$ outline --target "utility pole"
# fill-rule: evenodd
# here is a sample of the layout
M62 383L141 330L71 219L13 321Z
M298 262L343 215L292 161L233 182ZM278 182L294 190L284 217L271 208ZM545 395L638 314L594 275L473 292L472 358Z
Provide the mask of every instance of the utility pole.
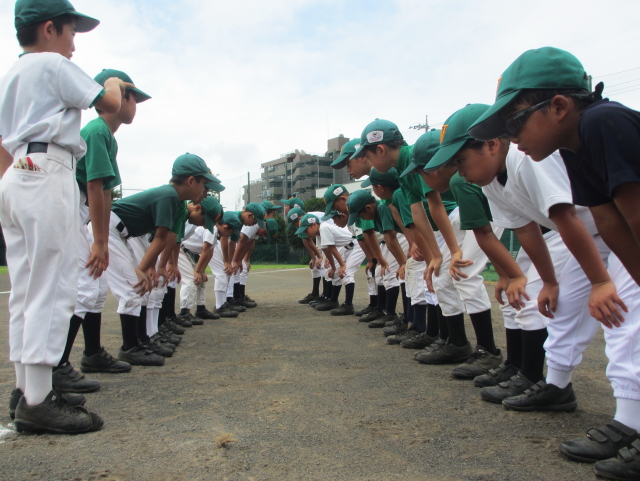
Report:
M248 200L247 204L251 202L251 198L250 193L251 193L250 184L250 172L247 172L247 182L248 180L247 187L247 196Z
M419 124L414 126L410 126L409 129L421 130L423 129L426 131L430 130L429 129L428 119L428 115L426 115L425 118L425 124Z

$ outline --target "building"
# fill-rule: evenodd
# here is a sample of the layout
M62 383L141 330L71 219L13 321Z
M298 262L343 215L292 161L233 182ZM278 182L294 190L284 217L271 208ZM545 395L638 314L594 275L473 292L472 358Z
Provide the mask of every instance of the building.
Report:
M296 196L305 201L315 196L316 190L338 183L344 184L352 182L345 169L334 169L329 166L340 154L341 147L351 139L341 136L328 140L327 151L324 155L307 153L303 150L299 150L283 155L278 159L261 164L261 177L255 180L251 179L250 184L243 186L243 200L245 205L251 202L258 202L269 200L280 206L280 200Z

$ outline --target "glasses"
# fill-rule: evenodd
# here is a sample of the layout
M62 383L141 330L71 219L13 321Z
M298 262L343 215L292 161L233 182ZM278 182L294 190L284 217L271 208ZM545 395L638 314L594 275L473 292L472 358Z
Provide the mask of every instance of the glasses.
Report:
M505 118L504 125L506 133L511 137L516 136L532 113L542 108L546 105L550 103L552 99L549 99L519 111Z

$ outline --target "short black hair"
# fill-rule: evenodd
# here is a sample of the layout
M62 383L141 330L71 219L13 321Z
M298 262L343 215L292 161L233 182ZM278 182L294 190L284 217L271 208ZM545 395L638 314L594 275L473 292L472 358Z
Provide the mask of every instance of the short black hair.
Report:
M128 101L131 95L135 95L132 91L126 90L125 91L124 98ZM96 107L95 106L96 113L99 115L103 114L104 112L102 111Z
M509 108L519 104L523 104L531 106L538 104L551 99L557 95L569 96L573 98L577 109L580 111L598 99L590 93L587 89L524 89L509 103ZM550 105L543 105L540 110L544 112L548 111Z
M478 150L482 149L486 141L471 138L468 139L458 151L459 152L467 149ZM445 163L443 167L451 167L455 165L455 160L457 153L450 160ZM509 144L510 140L508 136L504 135L498 138L503 144Z
M61 34L65 25L71 24L77 21L77 16L69 14L64 14L59 16L24 26L17 30L16 36L21 47L27 47L37 43L37 33L40 26L48 21L52 22L59 36Z
M171 179L170 178L170 183L178 185L182 185L189 177L193 177L199 182L204 179L205 179L205 177L200 175L195 176L185 175L173 175Z
M396 149L402 146L407 145L407 142L403 139L397 139L392 141L388 142L379 143L371 145L368 145L364 147L365 150L369 150L371 153L375 152L376 146L379 145L385 145L393 149Z

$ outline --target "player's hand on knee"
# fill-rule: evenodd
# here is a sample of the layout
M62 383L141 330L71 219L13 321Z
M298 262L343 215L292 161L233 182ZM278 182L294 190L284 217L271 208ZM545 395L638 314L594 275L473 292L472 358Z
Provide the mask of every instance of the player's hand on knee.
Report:
M159 279L159 275L155 268L153 267L148 269L147 274L151 284L150 287L149 291L157 287L158 285Z
M557 283L544 282L538 298L538 308L541 314L546 317L551 319L555 318L553 314L556 310L557 306L557 301L559 293L559 287Z
M107 245L94 243L92 244L90 257L84 268L90 269L90 275L95 279L99 278L108 266L109 255Z
M341 266L338 271L338 275L342 280L346 275L346 264L345 266Z
M464 274L460 269L472 265L474 261L466 260L462 260L463 252L460 250L452 253L451 258L449 270L450 275L457 281L459 281L463 278L468 278L468 275Z
M624 312L628 312L628 308L620 298L617 293L615 285L610 281L593 285L590 294L588 304L591 316L608 328L619 327L624 320L620 307Z
M309 263L309 267L310 269L314 269L314 268L316 264L316 262L313 258Z
M509 281L508 277L500 276L495 286L494 293L496 301L501 305L504 305L504 301L502 295L504 292L505 296L509 285ZM508 300L508 295L507 298Z
M136 283L133 287L135 291L138 295L142 296L146 293L151 291L151 281L149 277L146 273L141 270L136 268L135 271L138 279L138 283Z
M397 279L405 280L406 272L406 264L402 264L398 269L396 276Z
M428 291L432 293L436 292L435 291L433 285L432 271L431 273L428 268L427 268L424 273L423 277L425 282L426 282Z
M507 299L509 303L514 309L519 310L525 307L524 297L528 302L530 298L526 291L527 278L523 275L522 277L511 279L505 278L509 284L506 290Z

